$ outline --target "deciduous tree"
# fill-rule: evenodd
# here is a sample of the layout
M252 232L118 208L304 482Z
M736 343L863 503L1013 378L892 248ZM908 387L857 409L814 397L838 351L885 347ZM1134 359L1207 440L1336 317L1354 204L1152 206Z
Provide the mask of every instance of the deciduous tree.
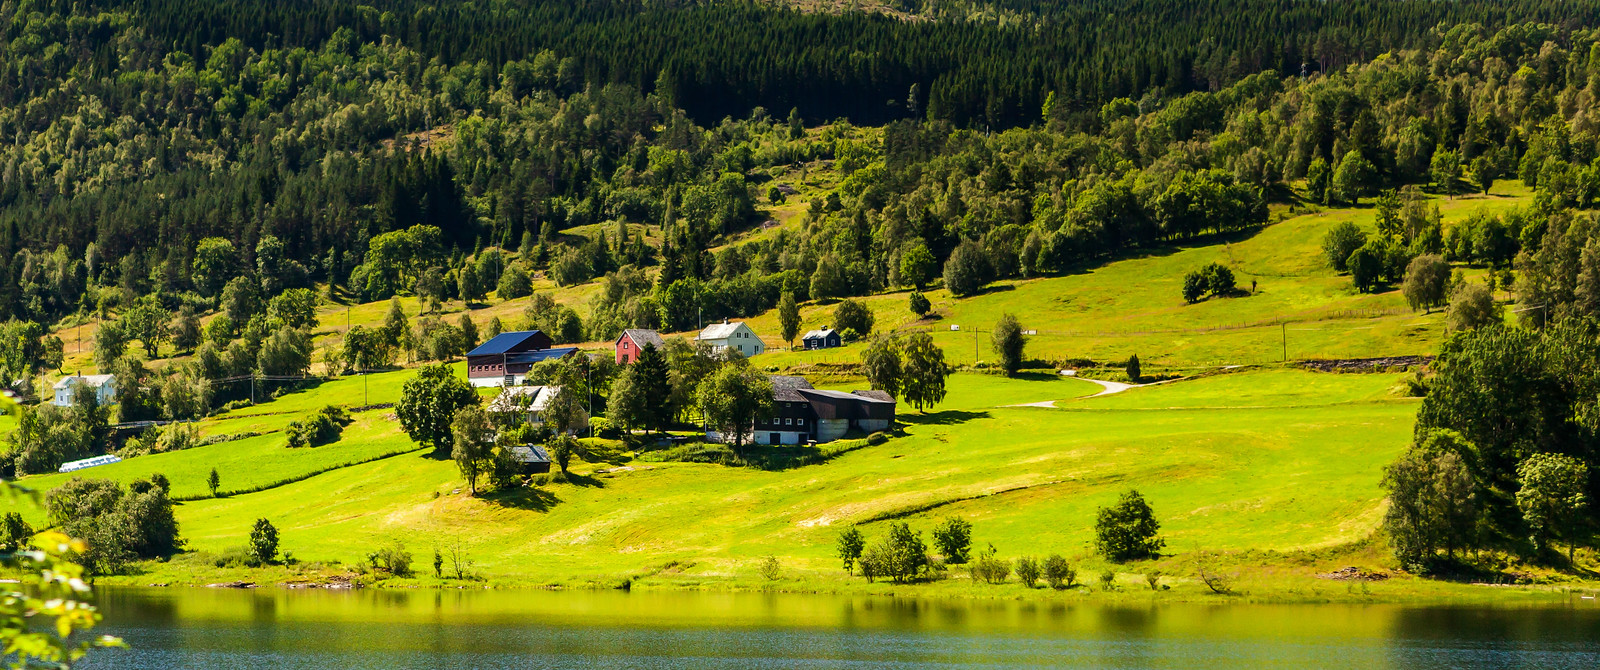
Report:
M1137 490L1130 490L1122 495L1115 506L1099 508L1096 525L1096 550L1109 560L1116 562L1156 557L1166 543L1159 537L1160 525L1147 502Z
M1023 363L1026 340L1019 322L1013 314L1003 314L991 332L991 347L1000 360L1002 368L1008 376L1015 375Z
M917 332L908 337L901 348L902 357L901 398L920 411L937 404L944 399L946 392L945 382L950 372L949 366L945 363L943 350L934 344L930 335L925 332Z
M452 422L456 413L461 409L478 404L478 396L467 382L454 374L449 365L438 363L420 367L416 375L403 384L399 400L394 407L402 428L412 440L433 446L435 454L451 454L453 446Z
M772 382L763 374L744 366L726 365L700 383L697 395L700 408L708 426L719 432L723 441L731 444L735 453L742 457L744 443L752 435L756 422L770 417L775 412Z

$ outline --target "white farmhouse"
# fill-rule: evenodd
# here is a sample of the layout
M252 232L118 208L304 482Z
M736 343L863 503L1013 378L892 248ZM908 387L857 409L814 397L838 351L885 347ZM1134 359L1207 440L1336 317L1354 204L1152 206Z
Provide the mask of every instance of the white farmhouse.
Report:
M699 342L709 345L717 352L728 350L736 351L747 358L764 352L764 342L743 322L725 322L711 325L702 330L695 340Z
M488 411L492 413L515 415L519 416L521 421L536 426L544 424L544 413L561 390L561 386L508 386L489 404Z
M67 407L73 404L75 389L80 385L95 389L99 402L102 406L114 403L116 398L115 376L108 374L100 375L74 375L63 378L54 384L54 395L53 404L62 407Z

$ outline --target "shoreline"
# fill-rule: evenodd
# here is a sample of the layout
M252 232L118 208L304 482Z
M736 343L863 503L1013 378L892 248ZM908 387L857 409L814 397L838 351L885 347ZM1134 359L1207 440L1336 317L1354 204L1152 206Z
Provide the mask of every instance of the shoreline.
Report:
M493 591L697 593L714 594L766 594L898 598L951 601L1010 601L1049 604L1155 604L1278 605L1354 604L1434 606L1470 605L1479 606L1550 606L1581 599L1600 602L1600 582L1578 581L1549 584L1494 584L1441 581L1402 574L1379 580L1341 580L1292 576L1242 578L1229 594L1213 593L1191 576L1162 577L1158 589L1151 589L1139 573L1120 571L1109 589L1098 583L1055 589L1041 583L1030 588L1015 580L999 585L975 583L962 574L929 581L897 584L887 581L808 579L665 579L651 576L553 580L492 578L463 580L431 577L383 578L347 573L292 573L279 566L259 569L228 568L209 573L112 575L94 579L94 587L191 590L389 592Z

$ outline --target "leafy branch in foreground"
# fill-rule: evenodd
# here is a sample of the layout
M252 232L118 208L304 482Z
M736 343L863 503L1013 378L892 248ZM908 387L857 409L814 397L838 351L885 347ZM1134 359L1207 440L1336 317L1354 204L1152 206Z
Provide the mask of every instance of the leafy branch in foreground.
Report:
M19 580L0 593L0 660L7 668L27 668L42 667L69 668L92 648L127 647L119 638L104 635L74 642L74 637L83 638L101 620L98 611L83 599L91 589L82 579L84 569L70 559L88 549L84 542L51 530L34 536L31 541L32 548L0 554L0 567L15 574ZM30 490L0 480L0 493L10 497L26 497L38 504L37 495Z

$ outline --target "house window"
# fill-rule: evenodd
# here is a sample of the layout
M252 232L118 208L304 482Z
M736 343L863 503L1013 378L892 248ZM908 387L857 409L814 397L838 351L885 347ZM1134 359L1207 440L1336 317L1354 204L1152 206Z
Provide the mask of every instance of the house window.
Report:
M792 419L786 418L785 421L785 425L792 425Z
M796 418L797 425L804 425L804 418L798 418L797 420Z

